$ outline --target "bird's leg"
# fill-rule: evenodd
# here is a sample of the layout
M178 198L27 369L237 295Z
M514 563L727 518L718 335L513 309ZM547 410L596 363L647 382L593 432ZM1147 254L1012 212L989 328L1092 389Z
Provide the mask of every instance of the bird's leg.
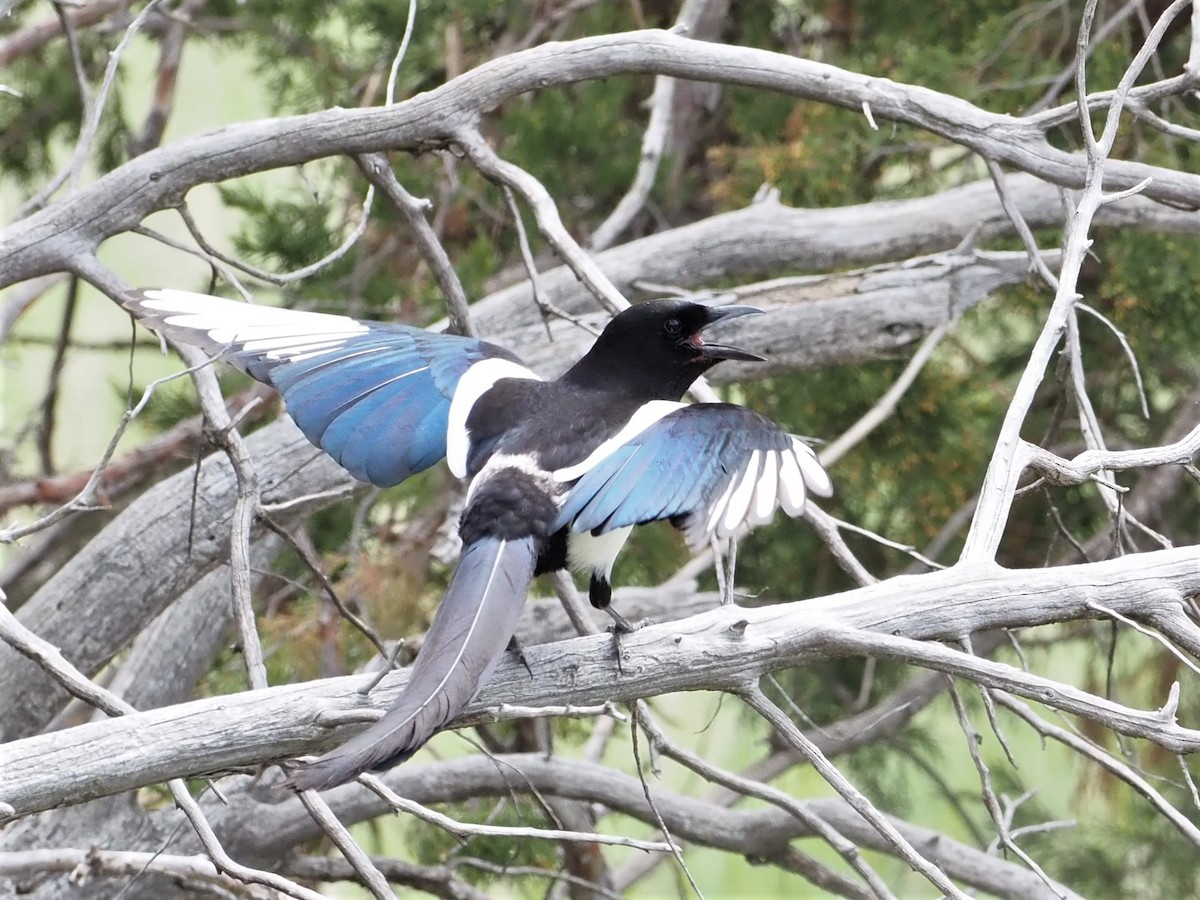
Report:
M630 621L611 606L608 606L603 609L613 618L614 623L611 627L615 634L626 634L631 633L649 623L646 619L635 623Z
M533 673L522 645L518 638L514 633L510 638L506 649L515 655L517 659L524 667L531 678L533 678Z
M615 623L609 628L613 635L614 651L617 661L619 671L623 673L623 657L620 636L633 632L650 623L648 618L633 623L611 606L612 589L611 584L601 573L593 571L589 584L589 599L593 607L606 611Z
M611 585L603 575L593 572L590 579L589 588L589 599L594 608L603 610L609 614L614 620L613 630L617 633L630 633L652 623L650 619L645 619L635 622L631 622L611 606L612 589Z
M736 539L731 537L722 547L722 541L715 536L711 540L710 546L714 557L714 572L717 580L721 605L731 605L734 601L734 591L737 545Z
M736 538L731 537L728 542L725 560L725 568L724 589L721 600L722 605L730 605L734 603L735 578L738 542Z

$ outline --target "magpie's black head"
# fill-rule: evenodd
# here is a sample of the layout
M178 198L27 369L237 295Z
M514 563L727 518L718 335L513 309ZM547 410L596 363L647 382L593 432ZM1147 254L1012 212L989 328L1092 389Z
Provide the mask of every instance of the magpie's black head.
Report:
M610 321L589 352L565 377L580 383L596 381L613 389L621 389L648 399L679 399L695 379L722 360L764 361L762 357L732 346L708 341L702 334L708 327L727 319L763 312L752 306L709 307L679 299L664 299L641 303L621 312Z

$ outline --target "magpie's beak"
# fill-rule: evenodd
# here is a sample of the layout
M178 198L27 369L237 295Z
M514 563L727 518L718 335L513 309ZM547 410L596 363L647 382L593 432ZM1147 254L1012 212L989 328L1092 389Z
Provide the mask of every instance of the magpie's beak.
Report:
M732 346L703 340L700 333L696 333L689 341L704 357L715 360L738 360L755 362L766 361L763 357ZM762 314L763 310L749 305L732 305L721 307L709 308L709 319L704 328L706 329L717 323L730 319L748 315Z

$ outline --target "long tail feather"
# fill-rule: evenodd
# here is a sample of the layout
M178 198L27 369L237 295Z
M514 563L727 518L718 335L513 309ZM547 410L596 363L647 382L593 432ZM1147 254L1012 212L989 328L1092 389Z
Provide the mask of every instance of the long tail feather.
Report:
M409 682L400 700L384 717L348 742L293 774L288 784L300 789L323 789L348 781L365 771L386 769L407 759L471 701L494 669L514 632L533 575L537 553L534 539L506 540L486 536L463 548L462 558L414 664Z

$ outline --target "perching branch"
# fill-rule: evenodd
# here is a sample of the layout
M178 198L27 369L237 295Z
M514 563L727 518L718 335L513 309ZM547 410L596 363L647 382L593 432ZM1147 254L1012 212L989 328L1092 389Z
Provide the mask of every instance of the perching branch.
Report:
M458 723L494 720L500 704L581 706L691 690L739 690L769 672L839 656L884 655L1004 690L1095 721L1121 733L1149 740L1175 753L1200 752L1200 731L1180 725L1166 712L1140 711L1008 665L955 650L933 642L997 628L1012 628L1095 617L1095 602L1137 619L1178 611L1200 588L1200 548L1186 547L1095 563L1034 571L961 567L888 581L827 598L761 608L720 607L685 620L648 626L621 638L621 665L613 656L610 636L587 637L525 649L529 670L516 660L500 664L484 692ZM58 804L66 797L85 799L153 783L163 778L223 770L309 752L344 738L354 726L345 725L345 712L387 709L405 684L406 672L390 673L367 698L359 694L360 675L230 695L0 745L0 799L22 814ZM96 739L114 747L129 746L132 733L141 735L136 749L99 759L90 751Z

